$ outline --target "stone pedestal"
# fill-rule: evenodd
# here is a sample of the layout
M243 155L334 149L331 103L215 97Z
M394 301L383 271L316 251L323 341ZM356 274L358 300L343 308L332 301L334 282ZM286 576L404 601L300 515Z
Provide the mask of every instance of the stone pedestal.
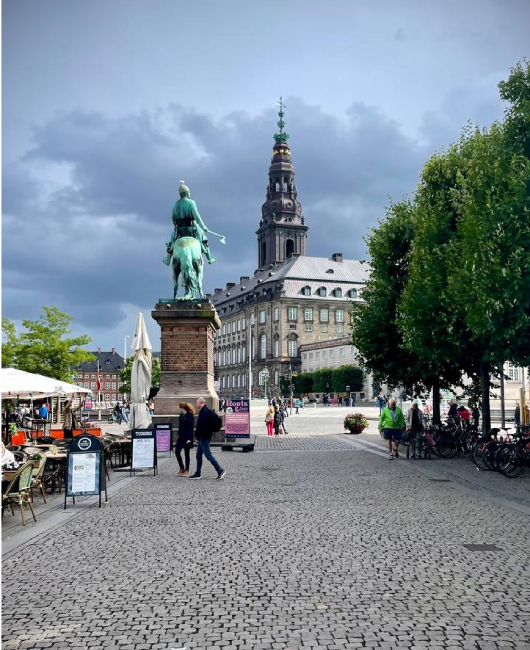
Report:
M197 397L204 397L209 408L218 409L219 399L214 387L213 337L221 325L219 317L213 305L207 301L200 302L165 300L160 299L151 315L161 328L161 374L160 389L155 399L155 414L153 421L173 422L175 428L179 412L178 403L182 401L190 403L195 409Z

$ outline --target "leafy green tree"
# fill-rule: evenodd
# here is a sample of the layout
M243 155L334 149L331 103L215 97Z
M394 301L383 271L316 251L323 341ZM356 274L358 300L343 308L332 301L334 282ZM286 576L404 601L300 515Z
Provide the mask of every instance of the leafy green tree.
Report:
M302 396L308 393L313 392L313 377L312 373L302 373L293 377L293 382L296 387L296 393Z
M413 204L406 199L398 203L392 203L387 210L386 218L380 221L377 227L372 230L367 240L368 247L371 258L371 272L363 293L363 303L354 304L352 314L352 340L358 350L363 370L372 373L375 382L387 384L390 389L402 384L410 391L417 392L423 388L421 369L418 365L416 357L405 346L402 330L398 323L398 304L408 279L410 258L414 233L413 226Z
M120 370L119 377L122 384L121 393L130 395L131 391L131 378L132 368L134 360L134 356L129 356L126 361L124 367ZM151 386L154 388L160 388L161 361L160 357L154 357L152 360L152 375Z
M355 392L359 392L363 390L364 386L364 374L361 368L351 365L344 365L332 369L332 387L334 392L342 393L346 391L346 386L350 386L350 391Z
M332 370L329 368L323 368L312 373L313 377L313 392L318 393L326 393L332 391L333 389Z
M15 325L5 317L2 321L2 328L5 341L3 348L2 366L10 365L21 370L55 378L67 382L72 382L76 367L81 363L93 360L93 355L80 348L90 343L91 339L86 335L70 338L66 336L71 333L70 327L73 317L53 307L43 307L44 313L39 319L34 321L27 319L22 320L22 324L26 331L21 332L17 337Z
M509 104L505 112L504 126L508 147L530 159L530 63L526 59L513 67L508 79L499 83L500 98Z

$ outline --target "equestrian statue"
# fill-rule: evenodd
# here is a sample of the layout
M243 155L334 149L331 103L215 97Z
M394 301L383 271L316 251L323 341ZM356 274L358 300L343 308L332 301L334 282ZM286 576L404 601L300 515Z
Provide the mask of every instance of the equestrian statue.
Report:
M172 265L174 284L174 300L177 296L180 276L185 295L177 300L203 300L204 296L202 288L203 274L203 253L209 264L213 264L216 261L210 252L208 243L207 232L220 238L221 243L225 243L225 237L209 230L204 223L197 209L196 203L190 197L190 191L183 181L179 182L179 194L180 198L174 205L172 212L172 217L174 228L170 241L166 243L167 255L163 261L167 266Z

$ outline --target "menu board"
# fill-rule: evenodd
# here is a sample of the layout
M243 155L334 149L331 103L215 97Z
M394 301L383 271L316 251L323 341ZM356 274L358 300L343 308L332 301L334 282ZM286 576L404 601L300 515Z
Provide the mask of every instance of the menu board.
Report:
M155 431L146 429L134 429L132 432L132 458L131 469L136 469L155 468L157 464L156 461L156 444Z
M172 423L157 423L155 426L156 440L156 444L157 452L171 452L172 444Z
M100 452L92 453L72 453L68 455L68 479L67 492L68 496L74 496L95 495L99 494L100 468Z
M225 438L241 438L250 437L250 422L249 399L226 399L225 422Z

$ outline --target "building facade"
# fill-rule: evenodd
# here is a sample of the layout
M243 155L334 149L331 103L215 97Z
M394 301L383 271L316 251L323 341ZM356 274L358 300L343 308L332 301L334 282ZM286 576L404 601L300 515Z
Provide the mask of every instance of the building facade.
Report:
M97 381L98 367L100 378L100 396L102 402L110 402L121 401L125 398L122 392L122 382L120 381L119 374L125 364L123 357L113 347L110 352L99 350L91 352L95 358L93 361L82 363L75 369L76 376L75 381L77 385L91 389L94 394L94 399L98 400Z
M258 254L258 267L253 276L241 276L238 283L228 283L224 289L217 287L211 299L218 312L222 325L214 340L214 359L218 392L221 398L249 395L249 381L252 386L252 397L265 397L265 383L264 370L268 372L269 394L279 391L279 378L301 370L300 346L350 335L350 314L352 302L360 300L368 272L368 265L359 260L345 260L340 252L328 257L307 257L307 228L294 181L294 171L288 137L284 131L283 110L281 106L278 132L275 136L265 203L257 232Z
M343 337L339 338L305 344L300 347L301 359L301 373L311 373L317 370L328 368L335 368L346 365L351 366L359 366L359 361L356 348L352 344L351 337ZM373 398L373 388L371 375L367 374L365 378L363 390L359 396L361 398L365 397L369 399Z

